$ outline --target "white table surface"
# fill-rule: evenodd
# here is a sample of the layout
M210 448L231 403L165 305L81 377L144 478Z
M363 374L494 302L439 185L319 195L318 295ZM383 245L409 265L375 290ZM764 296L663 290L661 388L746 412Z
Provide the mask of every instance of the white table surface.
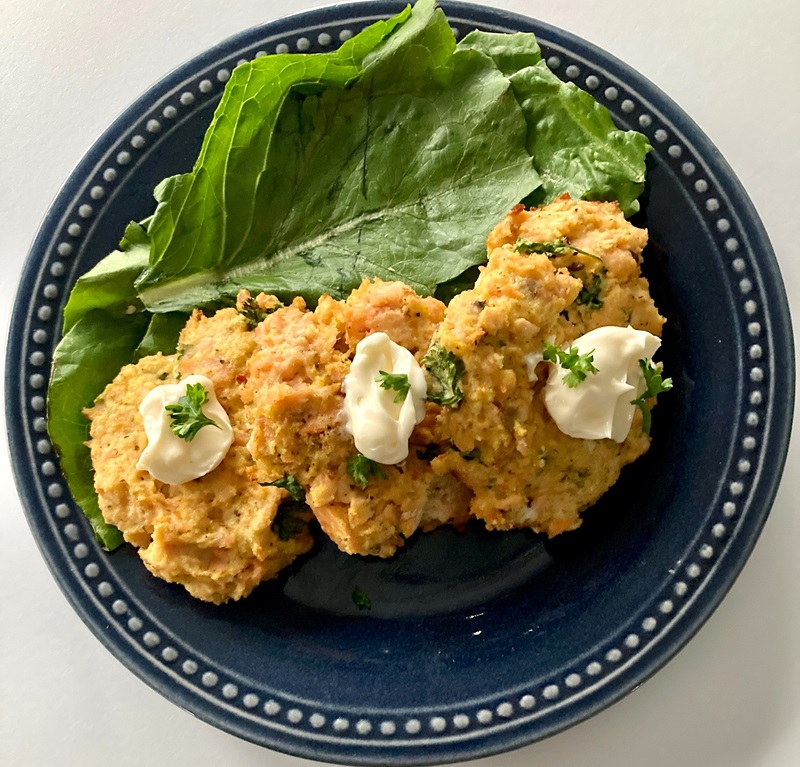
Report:
M795 437L780 492L757 548L727 598L688 646L650 681L598 716L539 744L481 761L484 767L539 765L613 767L793 767L800 762L800 459ZM0 242L3 343L18 274L38 225L61 184L98 135L138 95L175 66L231 34L290 12L327 4L317 0L278 3L274 0L139 0L2 0L0 18ZM794 308L800 297L800 84L800 5L792 0L705 2L698 0L612 0L531 2L523 0L493 0L494 5L534 16L587 38L633 66L674 98L715 142L749 192L769 232ZM17 498L5 450L0 463L0 766L15 767L112 765L116 767L298 765L313 763L262 749L208 726L159 696L113 658L72 611L38 553Z

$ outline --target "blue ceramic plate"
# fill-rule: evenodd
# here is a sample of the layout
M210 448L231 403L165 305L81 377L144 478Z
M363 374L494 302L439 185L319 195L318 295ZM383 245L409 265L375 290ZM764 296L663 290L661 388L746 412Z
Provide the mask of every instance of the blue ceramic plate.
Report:
M109 555L100 550L66 487L46 433L45 400L49 366L66 297L76 278L114 248L127 222L151 213L153 188L161 178L190 168L230 70L240 61L279 50L326 51L369 23L399 10L396 2L374 2L313 11L245 32L184 65L139 98L102 136L68 180L42 226L23 272L8 350L7 419L18 486L42 553L72 605L102 642L138 676L174 702L220 728L265 746L310 758L356 764L431 764L488 755L535 741L598 712L639 684L674 655L708 617L741 569L768 514L783 467L791 419L794 363L786 300L773 252L750 201L719 153L688 117L651 83L603 51L571 35L530 19L456 2L444 6L459 36L471 29L536 32L552 70L586 89L609 108L621 127L642 130L655 146L639 223L649 228L651 239L645 265L657 303L667 317L662 358L676 385L654 413L654 446L586 516L582 529L547 542L527 533L487 534L476 528L461 536L447 529L419 538L388 562L342 556L330 545L322 545L284 580L263 585L241 603L215 607L190 599L182 589L152 579L129 546ZM372 598L372 611L360 614L350 598L356 584Z

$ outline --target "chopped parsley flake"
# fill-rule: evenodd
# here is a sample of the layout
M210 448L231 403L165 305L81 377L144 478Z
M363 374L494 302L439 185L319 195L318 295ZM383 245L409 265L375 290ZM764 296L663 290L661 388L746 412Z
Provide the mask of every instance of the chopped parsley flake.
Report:
M213 419L207 417L203 412L202 407L208 400L208 394L201 383L187 384L185 395L181 396L177 403L164 406L171 420L170 427L174 434L187 442L191 442L202 428L209 425L221 428Z
M549 256L557 256L568 255L575 253L590 257L598 260L602 260L597 256L582 250L572 245L565 236L556 240L544 242L531 241L523 238L519 238L513 247L514 251L524 254L545 254Z
M430 347L423 360L422 365L427 371L431 380L427 394L427 400L443 406L455 406L462 400L464 395L459 383L465 371L464 363L454 354L446 349L439 343L435 342Z
M386 480L387 476L379 464L363 455L358 453L349 458L347 464L347 469L348 473L358 487L365 490L371 478L376 477Z
M280 478L271 482L261 483L264 486L274 486L286 490L294 502L305 502L305 491L293 474L287 474Z
M243 301L239 312L245 319L249 329L253 329L259 324L270 314L280 308L281 304L279 303L272 307L268 308L262 308L254 297L250 296Z
M422 449L416 451L417 457L421 460L431 461L439 455L439 447L434 443L432 443L427 445Z
M291 501L281 504L278 508L274 519L271 526L272 531L283 541L288 541L302 533L310 520L311 515L309 509L305 504Z
M371 610L371 600L363 590L356 586L352 593L352 601L359 610Z
M594 350L582 355L576 347L572 346L567 350L558 347L544 339L543 359L558 365L562 368L569 371L564 377L564 384L573 389L586 379L589 374L596 374L597 370L592 363Z
M602 290L602 276L596 272L590 281L583 286L575 300L575 303L585 306L589 309L594 310L599 309L603 307L603 302L600 297Z
M671 378L663 378L661 366L654 363L650 360L639 359L638 363L642 371L646 387L641 396L630 402L642 411L642 427L645 434L649 435L651 428L651 411L646 401L672 389L673 383Z

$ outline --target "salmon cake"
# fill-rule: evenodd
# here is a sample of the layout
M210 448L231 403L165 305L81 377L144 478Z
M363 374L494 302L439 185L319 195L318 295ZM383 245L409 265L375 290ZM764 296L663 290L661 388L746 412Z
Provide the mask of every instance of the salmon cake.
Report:
M157 577L182 585L192 596L217 604L247 596L258 583L274 577L299 555L309 550L314 541L306 525L285 540L272 528L287 491L260 484L253 477L254 463L247 448L249 429L238 392L245 365L256 344L243 316L234 309L224 309L209 317L196 310L180 335L177 355L153 355L123 368L86 413L91 422L89 447L95 471L95 485L104 519L120 529L126 541L134 545L147 568ZM230 418L234 434L233 444L219 466L205 476L180 484L166 484L155 479L149 472L136 466L147 441L139 406L147 393L158 386L199 372L214 382L215 392Z
M255 461L259 480L265 482L292 475L304 489L305 499L325 534L345 553L389 557L418 529L430 529L441 524L466 522L468 490L445 472L434 473L427 462L419 458L413 445L406 460L396 465L380 467L380 473L370 479L368 486L360 487L348 470L348 461L357 454L352 437L344 428L342 385L358 342L372 333L384 332L421 360L444 313L444 305L435 299L420 297L404 283L365 280L343 303L323 295L314 311L309 311L301 298L267 316L254 332L257 348L249 360L243 394L249 408L252 429L249 447Z
M575 201L564 195L549 205L530 210L518 205L488 237L489 258L474 287L453 298L433 338L464 363L463 400L456 408L441 408L432 435L442 450L432 463L434 470L453 474L474 493L469 511L492 529L528 528L553 536L580 526L580 513L595 502L615 483L623 467L645 453L651 440L643 431L641 413L637 411L627 437L621 444L611 439L576 439L561 432L545 407L542 391L552 366L541 362L544 340L561 347L593 329L608 326L628 326L660 336L664 320L655 307L639 265L648 234L628 223L616 203Z

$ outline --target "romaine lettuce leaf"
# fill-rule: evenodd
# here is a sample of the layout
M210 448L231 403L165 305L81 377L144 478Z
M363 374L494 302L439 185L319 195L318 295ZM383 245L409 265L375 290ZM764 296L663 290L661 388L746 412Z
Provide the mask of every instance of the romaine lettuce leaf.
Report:
M652 149L646 137L638 132L618 130L608 110L574 84L561 81L543 61L534 35L530 33L503 34L474 31L465 36L458 47L479 50L492 58L496 65L510 80L528 125L527 147L542 181L541 186L524 201L531 206L546 203L566 192L576 199L618 201L624 214L631 215L639 210L637 198L642 194L645 178L645 156Z
M531 206L549 202L561 194L568 193L575 199L618 201L621 209L626 216L639 211L638 198L643 191L645 179L645 156L652 148L645 136L635 131L624 131L617 129L607 109L573 84L564 82L551 72L544 61L516 72L510 78L516 96L528 122L528 136L527 145L543 183L525 202Z
M540 184L525 146L527 127L509 83L489 57L476 49L458 49L444 15L431 0L420 0L409 19L382 45L365 57L360 77L352 83L355 67L342 65L334 54L308 57L266 57L236 68L207 135L197 164L191 174L171 179L159 189L159 204L148 230L153 243L149 268L138 283L140 298L153 311L188 310L234 296L240 286L285 297L299 294L314 301L322 292L342 298L366 276L404 280L423 295L485 258L485 236L509 208ZM319 93L297 87L312 82L327 87Z
M114 251L103 259L94 267L78 279L71 292L64 311L63 333L67 333L86 314L96 309L101 309L112 315L120 318L143 310L143 305L138 296L134 287L134 282L146 267L149 261L150 245L146 232L140 225L132 222L127 228L119 249Z
M60 465L74 499L88 518L98 539L106 549L114 549L123 542L119 530L103 521L93 483L93 472L89 450L85 443L89 438L89 421L81 414L84 408L90 406L116 372L129 362L147 327L148 319L145 314L130 315L125 323L102 309L93 309L82 316L72 325L55 350L48 394L48 432L59 456Z

